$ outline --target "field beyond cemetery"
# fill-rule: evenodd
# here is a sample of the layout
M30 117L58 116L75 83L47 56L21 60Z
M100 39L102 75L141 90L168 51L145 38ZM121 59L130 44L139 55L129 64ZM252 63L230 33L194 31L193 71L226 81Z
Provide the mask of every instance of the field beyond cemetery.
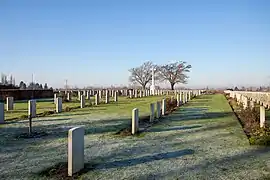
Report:
M149 104L162 99L164 97L149 97L134 99L120 98L118 103L102 104L59 114L34 119L33 124L34 131L41 132L47 135L34 138L24 138L19 135L27 132L28 120L15 120L0 126L0 179L55 179L64 178L59 171L60 176L54 175L44 171L49 168L67 162L67 132L71 127L84 126L85 130L85 171L76 178L85 179L211 179L270 179L270 149L266 147L250 146L247 138L223 94L203 95L195 98L142 133L138 136L116 136L116 132L130 124L131 110L136 107L140 110L141 115L149 115ZM54 107L51 101L43 104L47 107Z

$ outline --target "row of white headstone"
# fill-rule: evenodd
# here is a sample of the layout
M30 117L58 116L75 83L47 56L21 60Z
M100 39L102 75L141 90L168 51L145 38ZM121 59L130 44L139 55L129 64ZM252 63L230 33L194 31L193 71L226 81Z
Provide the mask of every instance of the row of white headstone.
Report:
M84 128L82 127L77 127L70 129L68 133L68 175L71 176L75 173L78 172L84 168ZM162 98L162 102L158 101L156 104L156 112L155 109L155 103L151 103L150 106L150 116L149 121L152 122L155 118L158 119L162 116L164 116L166 111L166 100ZM131 132L134 136L139 130L139 109L135 107L132 111L131 126ZM178 107L186 103L190 100L191 100L192 96L196 96L200 95L200 93L198 94L190 92L185 92L183 93L179 93L176 98ZM173 95L171 99L171 100L174 99Z
M270 93L264 92L238 91L224 91L225 93L230 94L230 97L236 99L238 105L242 104L244 109L251 108L251 109L255 107L255 103L259 104L260 106L260 126L261 128L265 127L265 110L266 108L270 108Z
M162 93L166 92L168 96L171 93L175 95L177 95L181 94L180 99L182 101L181 97L186 98L191 97L191 94L199 95L201 94L201 90L186 91L172 91L168 90L166 91L160 90L156 90L157 94L155 95L165 95ZM32 115L31 116L32 118L36 117L36 100L29 100L28 103L28 116ZM56 113L61 113L63 109L63 101L61 97L57 97L57 93L54 96L54 102L56 106L55 109ZM150 96L150 90L139 90L139 94L139 96L137 96L135 92L138 92L138 91L130 90L130 98L136 98L140 97ZM6 99L7 105L5 110L10 111L14 109L14 98L12 97L7 97ZM89 95L87 98L83 95L80 95L80 104L81 108L84 108L86 104L86 99L90 101L88 102L91 103L91 99ZM4 123L5 120L4 115L4 103L0 103L0 123ZM100 104L100 100L101 98L100 93L96 93L95 96L95 105L99 105ZM110 103L110 95L108 89L105 94L105 102L106 104ZM118 102L118 91L114 91L114 96L113 94L114 102ZM70 99L71 101L71 97L69 93L69 92L67 92L68 97L70 97L69 101Z
M96 95L97 93L100 99L103 97L115 97L115 93L116 94L129 97L132 98L143 97L153 95L175 95L178 93L183 92L187 92L192 91L190 90L155 90L152 94L150 90L146 90L136 89L130 90L124 89L126 90L82 90L84 91L79 90L61 91L59 91L59 94L65 93L67 97L67 100L71 101L72 96L71 95L72 93L77 92L77 96L80 101L81 94L82 95L83 95L87 98L85 99L90 99L90 97ZM198 95L201 93L201 90L192 90L194 92L196 91ZM56 98L58 93L55 93L54 97Z

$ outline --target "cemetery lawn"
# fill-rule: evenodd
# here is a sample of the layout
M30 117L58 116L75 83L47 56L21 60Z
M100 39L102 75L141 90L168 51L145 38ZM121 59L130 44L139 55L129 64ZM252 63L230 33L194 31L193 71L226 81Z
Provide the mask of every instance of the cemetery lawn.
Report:
M192 100L188 104L181 107L171 115L167 116L159 123L153 126L139 136L120 137L113 134L130 123L131 110L137 105L143 114L147 114L150 102L158 100L153 97L146 101L140 99L127 101L137 101L130 104L114 106L110 104L97 106L101 109L92 110L93 112L85 114L84 109L80 110L81 115L68 114L49 117L39 118L33 122L34 130L40 132L46 132L48 136L28 139L17 138L17 135L23 132L27 132L27 121L20 121L0 126L0 179L55 179L57 178L40 176L40 172L61 162L67 162L67 130L75 126L82 125L85 129L85 166L87 171L78 178L83 179L178 179L265 179L270 178L270 147L264 147L250 146L247 138L223 94L203 95Z
M63 110L67 108L67 107L72 108L76 108L71 111L67 112L63 112L60 114L49 114L45 116L59 116L74 115L97 114L115 114L124 115L122 114L128 115L134 107L141 107L141 114L145 114L148 110L148 105L153 102L161 101L164 96L153 96L155 97L150 97L138 98L130 99L126 97L118 97L118 102L113 102L113 98L110 99L110 104L104 104L105 100L104 97L101 101L100 100L101 104L97 106L94 105L95 100L94 97L91 97L91 102L88 100L86 100L86 107L82 109L80 107L80 101L66 102L63 103ZM5 111L5 117L6 121L13 120L19 120L26 119L28 114L28 102L14 102L14 110L10 111ZM42 113L45 113L49 111L54 111L56 106L53 101L47 102L37 102L37 114L44 116ZM91 106L90 108L90 104L92 104Z

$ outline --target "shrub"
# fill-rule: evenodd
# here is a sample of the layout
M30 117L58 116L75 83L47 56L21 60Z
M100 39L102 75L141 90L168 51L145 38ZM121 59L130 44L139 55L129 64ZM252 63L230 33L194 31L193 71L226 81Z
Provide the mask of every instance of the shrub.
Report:
M174 111L177 106L177 100L176 99L166 98L166 112L168 113L172 113L170 112Z
M270 144L270 129L266 123L266 128L261 128L260 125L260 113L258 108L254 108L250 109L251 108L243 109L243 108L242 104L238 105L237 104L235 100L231 99L229 99L230 104L234 110L237 106L241 108L237 111L234 111L238 118L242 126L244 131L248 137L251 145L260 145L269 146Z

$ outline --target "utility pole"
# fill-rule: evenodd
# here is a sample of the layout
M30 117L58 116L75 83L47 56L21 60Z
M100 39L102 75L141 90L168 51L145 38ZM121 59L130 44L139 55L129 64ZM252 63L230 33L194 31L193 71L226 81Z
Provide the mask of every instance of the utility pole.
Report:
M66 78L65 83L65 88L67 92L68 87L67 82L68 84L68 80Z
M32 72L32 100L34 97L34 74Z

